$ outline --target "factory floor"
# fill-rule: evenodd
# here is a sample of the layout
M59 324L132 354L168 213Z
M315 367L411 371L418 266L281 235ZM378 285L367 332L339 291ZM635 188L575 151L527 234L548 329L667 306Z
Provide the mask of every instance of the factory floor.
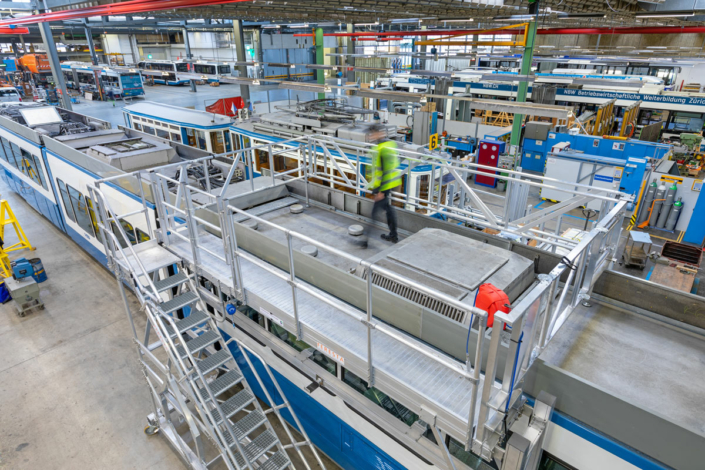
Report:
M140 369L129 324L114 276L0 181L0 195L9 202L28 238L37 250L10 253L10 259L40 257L48 275L48 281L39 285L45 308L21 318L15 313L14 301L0 306L0 469L75 469L178 469L184 467L177 455L161 436L148 437L143 432L147 415L153 411L147 385ZM140 331L144 331L144 320L135 296L127 294ZM8 226L6 244L15 243L14 232ZM324 456L324 462L329 469L339 468Z

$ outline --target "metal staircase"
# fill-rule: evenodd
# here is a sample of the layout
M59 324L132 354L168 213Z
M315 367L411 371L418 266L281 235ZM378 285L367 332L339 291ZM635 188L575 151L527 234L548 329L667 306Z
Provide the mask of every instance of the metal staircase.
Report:
M306 469L312 469L301 449L308 447L317 464L314 468L325 468L319 456L267 364L253 351L233 337L225 341L217 325L215 316L208 312L206 304L199 294L194 273L190 274L178 258L152 240L132 246L120 223L121 217L115 216L104 194L97 188L91 188L91 194L98 207L96 218L103 238L109 265L116 275L133 331L144 375L150 387L155 413L149 417L150 425L144 432L152 434L159 430L190 468L206 469L211 468L279 470L295 467L286 450L291 449ZM147 317L146 330L143 338L139 338L122 283L128 284L137 296ZM271 408L263 410L230 348L235 345L239 348L249 372L253 375ZM295 439L281 413L282 408L287 408L302 439ZM251 356L259 361L276 393L271 393L253 363ZM286 444L281 441L267 415L276 414L286 439Z

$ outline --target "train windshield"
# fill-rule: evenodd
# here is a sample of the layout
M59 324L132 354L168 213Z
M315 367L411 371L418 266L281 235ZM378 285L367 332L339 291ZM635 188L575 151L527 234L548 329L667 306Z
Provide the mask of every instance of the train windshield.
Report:
M187 63L177 63L176 66L176 70L179 72L188 72L189 70L189 64Z
M194 68L196 73L209 74L216 74L216 66L214 65L199 64L195 64Z
M137 88L141 88L142 86L140 75L136 73L132 73L128 74L121 75L122 87L126 89Z
M219 74L223 75L230 74L231 72L230 66L228 65L222 65L218 67L219 73Z

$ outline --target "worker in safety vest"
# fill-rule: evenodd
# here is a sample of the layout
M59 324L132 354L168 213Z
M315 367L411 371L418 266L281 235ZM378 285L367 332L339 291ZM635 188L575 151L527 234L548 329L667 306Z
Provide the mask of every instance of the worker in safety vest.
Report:
M390 233L381 235L382 238L395 244L398 240L396 215L391 202L391 192L401 184L402 173L399 167L396 142L388 139L386 128L377 124L370 127L371 133L369 138L377 145L371 149L370 156L372 164L372 177L367 188L374 194L374 204L372 212L372 219L381 210L385 210Z

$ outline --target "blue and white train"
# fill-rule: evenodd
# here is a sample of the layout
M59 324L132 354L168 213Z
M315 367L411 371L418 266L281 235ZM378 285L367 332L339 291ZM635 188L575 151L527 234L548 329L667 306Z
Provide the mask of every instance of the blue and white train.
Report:
M95 208L87 190L96 180L137 170L152 168L183 159L193 159L221 150L212 144L218 137L196 137L196 146L204 150L193 149L181 144L191 144L188 129L221 132L225 149L225 135L230 133L231 149L235 150L259 143L278 142L271 132L226 123L219 129L198 128L192 118L178 122L180 114L154 122L156 116L129 110L128 122L133 129L111 129L110 123L48 106L15 107L0 114L0 164L3 180L30 204L101 263L107 262L96 229ZM417 425L419 418L378 390L372 394L350 381L335 382L335 388L344 392L334 393L323 387L314 393L305 389L313 379L287 359L297 357L283 341L280 332L258 329L256 335L267 339L268 345L253 336L256 350L264 357L276 357L271 364L279 382L313 441L321 450L346 470L445 469L441 452L432 437ZM668 467L560 412L555 412L543 447L546 451L539 468L543 470L568 469L592 470L597 469L633 470L637 468L664 469ZM142 205L138 181L131 176L101 185L116 212L122 214L140 210ZM492 468L465 450L460 443L446 435L446 442L457 468ZM144 241L150 232L142 216L124 222L123 227L134 236L134 244ZM157 221L153 206L148 201L150 223L155 227ZM159 128L169 133L169 137L145 130L145 124L153 129ZM320 374L327 381L335 381L335 376L328 376L323 362ZM247 162L261 173L263 160ZM250 384L256 381L246 366L244 371ZM259 376L270 386L267 374L260 372ZM240 363L242 352L236 349L234 353ZM134 127L139 122L143 132L136 132ZM96 141L96 132L103 136Z

